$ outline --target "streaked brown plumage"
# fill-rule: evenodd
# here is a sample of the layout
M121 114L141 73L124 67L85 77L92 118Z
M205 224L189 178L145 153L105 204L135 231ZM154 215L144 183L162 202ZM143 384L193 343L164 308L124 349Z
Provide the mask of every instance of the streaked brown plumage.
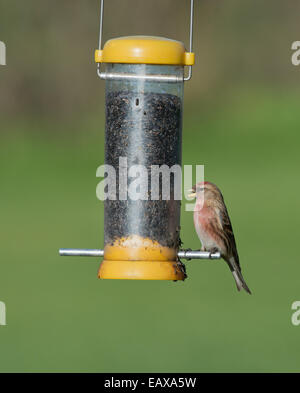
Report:
M243 288L246 292L251 293L242 275L235 239L227 209L221 192L217 186L209 182L201 182L193 187L190 197L196 197L196 203L194 211L194 222L195 228L202 245L202 250L213 252L219 251L222 257L227 263L232 273L239 291Z

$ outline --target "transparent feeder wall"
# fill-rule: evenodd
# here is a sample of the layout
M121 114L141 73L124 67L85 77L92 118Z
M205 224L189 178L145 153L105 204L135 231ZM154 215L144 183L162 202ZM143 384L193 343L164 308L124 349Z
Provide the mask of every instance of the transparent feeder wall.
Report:
M151 165L166 165L170 168L175 164L181 165L182 113L183 105L183 80L184 66L133 64L107 64L106 72L113 74L122 73L138 75L169 75L178 77L178 82L152 81L145 78L137 79L106 79L106 124L105 163L114 167L116 171L116 200L105 200L105 206L104 231L105 235L104 242L106 246L119 242L123 243L132 235L137 235L141 238L157 242L162 246L177 250L180 244L179 232L180 226L180 200L174 200L174 175L170 180L170 200L162 200L162 183L159 184L159 200L151 200ZM133 200L129 197L123 200L122 191L120 196L119 186L123 189L124 185L119 184L120 162L119 157L127 159L128 170L134 165L142 165L148 170L148 200ZM134 179L128 178L127 188Z

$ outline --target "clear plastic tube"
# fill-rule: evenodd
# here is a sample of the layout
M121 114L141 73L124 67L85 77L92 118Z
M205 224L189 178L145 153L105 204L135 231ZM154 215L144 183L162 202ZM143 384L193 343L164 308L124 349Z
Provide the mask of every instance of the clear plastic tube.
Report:
M183 76L184 70L182 66L151 65L137 64L107 64L106 72L115 74L126 73L137 75L172 75L178 77L178 82L150 81L146 78L136 79L112 79L106 80L106 140L105 163L114 167L116 172L117 190L116 200L105 200L105 236L104 245L124 244L130 238L146 239L174 251L171 255L176 255L180 244L180 200L174 200L174 175L170 179L170 200L163 200L162 191L162 181L159 185L159 200L151 200L151 166L167 165L170 169L173 165L181 165L182 114L183 104ZM123 180L119 180L120 172L120 157L127 162L127 171L134 165L143 165L148 170L148 200L120 200L120 192L124 186ZM133 179L128 178L126 181L128 190Z

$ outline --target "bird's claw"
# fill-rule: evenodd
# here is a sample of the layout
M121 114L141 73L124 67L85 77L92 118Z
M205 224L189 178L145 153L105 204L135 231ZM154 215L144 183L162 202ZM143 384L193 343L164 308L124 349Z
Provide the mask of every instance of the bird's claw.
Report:
M212 254L219 252L220 251L216 248L214 248L210 250L209 255L209 259L212 259Z
M184 250L186 251L184 252L191 251L193 250L190 248ZM192 260L192 258L186 258L187 262L188 261Z

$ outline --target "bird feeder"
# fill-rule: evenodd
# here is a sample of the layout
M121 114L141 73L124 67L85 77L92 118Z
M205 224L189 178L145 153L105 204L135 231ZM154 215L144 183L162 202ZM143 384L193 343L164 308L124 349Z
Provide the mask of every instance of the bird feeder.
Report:
M114 168L116 175L116 197L104 200L104 250L93 250L63 249L60 255L104 256L98 275L101 279L139 279L162 280L184 280L186 276L184 267L179 258L220 258L217 254L213 255L204 252L180 250L180 200L174 199L174 177L170 177L170 198L165 201L162 197L162 185L159 181L157 198L153 199L149 193L149 199L137 200L128 197L126 191L128 187L127 170L134 166L142 166L147 169L150 184L151 167L181 165L182 115L184 82L191 79L195 55L192 51L193 29L193 0L191 0L189 51L186 51L184 44L178 41L160 37L140 36L122 37L108 40L102 49L103 12L104 0L101 4L99 46L95 53L98 76L105 81L105 164ZM188 67L188 73L185 77L185 68Z

